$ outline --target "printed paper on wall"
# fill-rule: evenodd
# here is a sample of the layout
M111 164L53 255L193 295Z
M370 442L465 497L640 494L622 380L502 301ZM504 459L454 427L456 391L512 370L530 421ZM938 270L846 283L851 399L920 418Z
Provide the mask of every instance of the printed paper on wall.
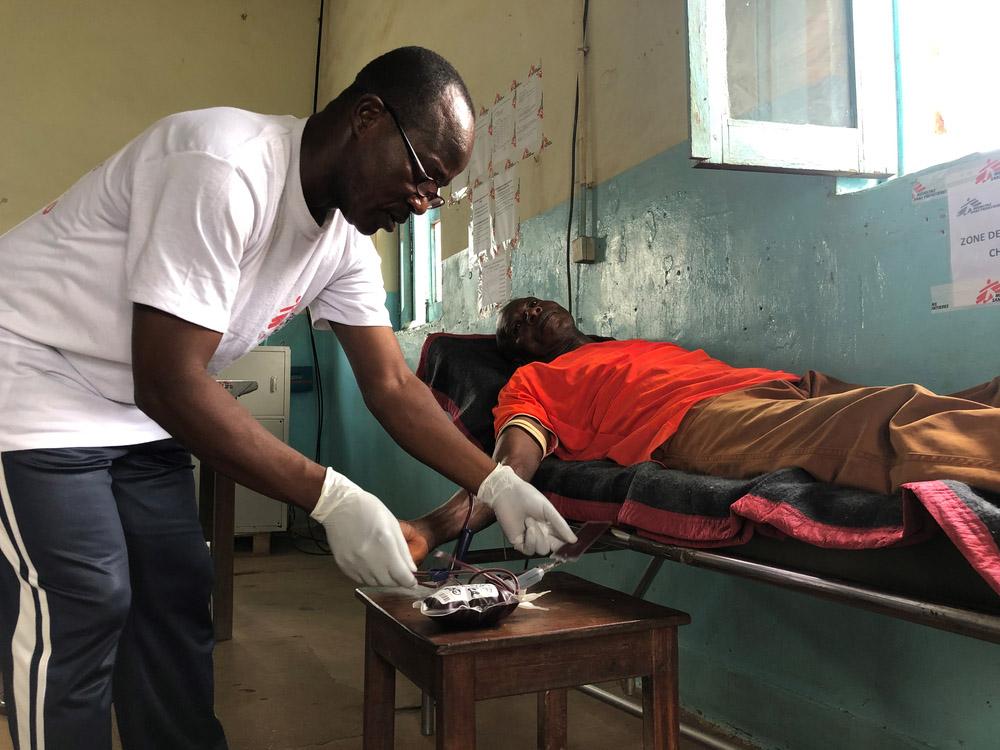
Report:
M475 256L481 258L489 256L492 245L491 196L491 182L488 178L487 181L473 188L472 197L473 252Z
M491 115L489 110L483 110L476 121L474 146L469 166L469 178L468 183L473 189L478 184L487 182L490 169L490 159L492 155L492 138L490 133L491 121Z
M515 102L516 121L515 126L515 135L516 151L518 160L525 159L539 153L541 147L543 110L542 95L542 82L539 68L538 75L531 75L522 83L517 86Z
M501 173L513 165L517 157L515 153L515 116L512 93L498 98L492 109L492 126L491 133L493 153L491 161L493 174Z
M509 252L500 249L494 257L482 263L481 267L479 287L479 309L481 313L493 312L510 300L512 287L511 280L511 256Z
M450 188L449 203L455 203L460 201L468 195L470 167L467 167L451 181Z
M516 175L516 166L495 176L493 182L493 202L494 236L497 246L507 246L515 244L519 231L519 219L518 204L519 200L518 183Z
M973 180L949 186L947 195L948 205L952 283L931 287L931 308L935 311L1000 303L1000 161L993 170L988 161L984 170L979 170Z

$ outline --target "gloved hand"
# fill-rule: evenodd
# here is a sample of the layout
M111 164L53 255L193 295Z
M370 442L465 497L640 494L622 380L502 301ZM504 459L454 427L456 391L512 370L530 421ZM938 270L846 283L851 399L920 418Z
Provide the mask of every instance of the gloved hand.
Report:
M396 518L376 496L364 490L345 476L328 467L320 497L310 516L323 525L335 560L342 571L356 581L371 586L388 586L415 587L417 582L413 574L416 569Z
M506 537L517 550L529 556L546 556L566 543L576 542L576 537L566 522L547 499L533 486L519 477L509 466L499 464L484 480L477 494L479 500L491 507Z

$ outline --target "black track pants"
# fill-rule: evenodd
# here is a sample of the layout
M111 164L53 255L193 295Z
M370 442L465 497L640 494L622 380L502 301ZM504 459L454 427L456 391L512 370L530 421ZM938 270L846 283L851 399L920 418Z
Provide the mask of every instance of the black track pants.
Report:
M212 627L210 612L212 569L197 514L190 455L175 441L165 440L135 446L11 451L0 454L0 552L0 606L3 672L10 727L16 750L108 750L111 746L111 705L113 700L124 747L128 750L217 750L227 748L223 731L213 712Z

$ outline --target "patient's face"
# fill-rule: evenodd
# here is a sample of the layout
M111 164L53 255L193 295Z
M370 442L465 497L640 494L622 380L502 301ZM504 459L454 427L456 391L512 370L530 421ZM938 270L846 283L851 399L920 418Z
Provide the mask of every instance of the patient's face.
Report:
M497 336L501 349L523 361L549 361L563 352L577 340L578 335L572 316L564 308L554 301L529 297L512 300L502 309L497 326Z

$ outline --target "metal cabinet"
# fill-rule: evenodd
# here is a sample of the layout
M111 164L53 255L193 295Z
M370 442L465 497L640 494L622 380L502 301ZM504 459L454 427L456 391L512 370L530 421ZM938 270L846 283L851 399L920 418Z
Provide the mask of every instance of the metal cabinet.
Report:
M290 366L291 354L288 346L259 346L218 374L220 379L253 380L258 383L258 389L239 398L238 403L252 414L265 429L285 443L289 442ZM240 535L259 534L288 529L288 506L237 484L235 504L235 534Z

